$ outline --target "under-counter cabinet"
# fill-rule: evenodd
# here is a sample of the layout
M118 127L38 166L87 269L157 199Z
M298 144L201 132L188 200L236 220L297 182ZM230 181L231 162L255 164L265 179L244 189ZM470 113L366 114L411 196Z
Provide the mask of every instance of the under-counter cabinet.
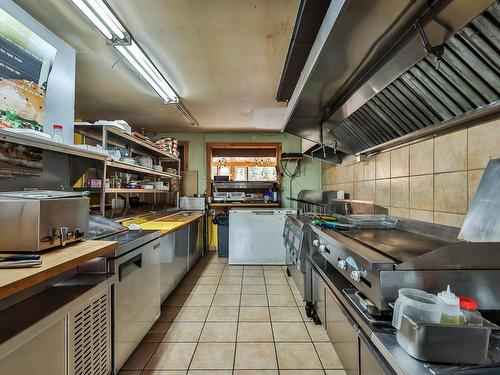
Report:
M324 282L320 275L316 272L312 270L312 292L314 304L315 311L320 321L326 329L326 308L325 299L326 287Z
M341 361L347 375L359 375L359 356L358 335L359 331L358 327L338 300L330 290L326 287L326 314L325 327L328 335Z
M168 296L175 287L176 283L175 261L175 236L176 238L175 232L166 235L160 238L160 277L161 285L160 289L161 295L161 301L163 302Z
M160 249L162 243L158 240L154 240L116 259L115 271L119 277L115 287L115 366L118 371L137 346L160 315L161 295L161 267L160 262L161 258Z
M360 332L359 337L360 363L360 375L382 375L393 374L393 373L384 362L380 359L380 355L379 355L371 342L366 338L364 334Z
M202 254L204 245L204 232L203 228L205 219L201 218L189 224L189 249L188 270L190 270Z
M0 374L31 375L64 374L72 375L95 374L112 374L112 329L111 314L112 310L111 287L114 277L79 277L58 284L0 312L0 318L3 326L0 348ZM93 283L97 279L99 284Z
M18 347L14 349L0 359L0 374L32 375L65 374L65 354L66 350L65 333L66 321L64 317L53 323L44 327L39 327L37 332L33 332L32 336L28 338L23 342L20 342Z
M188 268L189 248L189 229L187 224L174 232L175 236L174 243L174 287L180 282L187 272Z
M196 262L203 253L204 243L203 217L193 222L183 226L177 230L166 235L160 238L160 247L161 299L162 303L178 284Z

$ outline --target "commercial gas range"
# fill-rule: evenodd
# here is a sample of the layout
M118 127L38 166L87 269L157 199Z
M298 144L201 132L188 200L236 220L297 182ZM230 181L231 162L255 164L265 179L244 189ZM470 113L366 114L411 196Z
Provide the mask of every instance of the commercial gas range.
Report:
M290 262L287 269L290 276L292 276L299 290L303 300L306 303L305 308L307 316L316 319L318 317L314 314L310 263L308 262L308 258L311 254L312 249L311 231L312 226L311 224L314 220L327 218L335 208L345 213L346 209L352 211L369 213L382 212L381 207L377 206L370 202L356 201L345 200L343 192L335 190L324 191L320 190L303 190L299 193L297 198L289 199L297 202L298 213L287 214L283 234L283 240Z
M399 288L418 288L433 293L445 290L449 283L455 294L471 297L477 300L478 308L484 317L498 324L500 320L500 294L498 287L500 280L500 218L498 214L500 207L500 159L490 161L479 186L464 223L461 229L394 217L384 214L354 214L343 212L336 215L339 220L352 226L349 230L339 231L309 225L311 249L307 259L310 265L313 312L324 326L348 375L369 374L435 375L444 373L477 374L500 374L500 334L492 331L487 359L479 365L451 365L423 362L410 357L397 343L395 331L391 326L392 304L397 298Z
M315 190L301 190L296 198L288 198L297 202L297 212L286 214L283 236L283 241L287 254L288 263L287 272L293 279L298 288L303 300L306 304L305 309L308 317L313 316L312 309L313 303L311 285L310 281L311 277L310 266L306 258L310 255L310 223L330 209L330 203L339 196L336 190L329 191Z
M451 227L382 215L347 215L342 218L355 227L347 231L330 230L311 226L311 242L316 250L360 291L375 308L381 311L391 311L389 304L397 299L399 289L405 287L422 289L432 293L437 293L450 285L456 294L469 296L477 299L479 310L500 310L500 294L497 289L500 282L500 257L499 246L500 218L498 214L500 181L500 159L490 161L479 186L474 200L461 230Z

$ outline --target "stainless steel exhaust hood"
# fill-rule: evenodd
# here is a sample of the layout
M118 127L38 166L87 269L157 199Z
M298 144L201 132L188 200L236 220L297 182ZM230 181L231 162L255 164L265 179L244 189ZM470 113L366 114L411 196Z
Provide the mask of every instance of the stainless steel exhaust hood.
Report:
M404 141L425 135L433 131L488 117L498 116L500 93L499 57L500 41L500 6L498 1L436 1L430 6L419 1L398 2L400 9L386 8L386 15L374 6L366 5L374 2L340 1L331 4L288 107L285 131L318 143L328 144L336 141L338 150L350 154L366 153ZM414 26L418 21L422 26L424 36L433 47L442 44L442 54L439 59L423 50L422 36ZM390 1L381 0L374 3L390 7ZM357 41L363 54L351 44ZM345 60L342 66L338 59Z

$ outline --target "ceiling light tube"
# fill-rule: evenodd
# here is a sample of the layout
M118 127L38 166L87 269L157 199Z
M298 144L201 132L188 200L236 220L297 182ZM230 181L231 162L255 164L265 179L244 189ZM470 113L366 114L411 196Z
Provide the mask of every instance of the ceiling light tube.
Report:
M163 91L163 90L157 83L155 79L151 77L128 51L128 46L116 46L117 50L121 53L134 68L151 86L160 96L166 102L170 102L174 99L169 97L167 93Z
M169 84L154 65L150 60L143 52L133 40L131 44L128 48L129 52L134 56L141 65L156 81L162 88L165 93L170 97L170 102L178 102L178 96Z
M87 0L88 4L91 6L94 11L112 32L121 40L125 39L124 28L117 19L107 6L102 0Z
M109 29L108 29L94 13L85 3L83 0L72 0L73 2L85 15L101 32L107 39L112 40L113 36Z

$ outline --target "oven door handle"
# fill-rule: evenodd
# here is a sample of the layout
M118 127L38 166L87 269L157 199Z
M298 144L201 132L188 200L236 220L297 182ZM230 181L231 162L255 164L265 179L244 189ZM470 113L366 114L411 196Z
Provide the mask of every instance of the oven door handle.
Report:
M142 268L142 253L141 253L119 265L119 281L121 281L131 274L136 270Z

